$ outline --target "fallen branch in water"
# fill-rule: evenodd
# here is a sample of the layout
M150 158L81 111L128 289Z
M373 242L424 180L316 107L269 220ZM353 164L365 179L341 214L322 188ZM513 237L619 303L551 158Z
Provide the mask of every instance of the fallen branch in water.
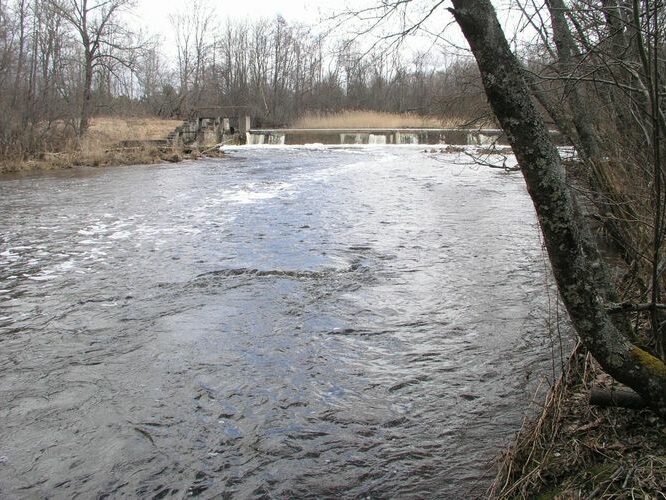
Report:
M225 140L217 144L202 151L201 154L205 154L217 148L219 148L227 144L233 143L238 138L232 137L230 138Z
M507 172L511 172L520 171L520 167L518 165L512 166L507 166L508 157L502 154L502 165L497 165L484 160L479 157L472 154L466 151L463 151L464 154L472 159L474 163L483 166L496 169L501 169Z

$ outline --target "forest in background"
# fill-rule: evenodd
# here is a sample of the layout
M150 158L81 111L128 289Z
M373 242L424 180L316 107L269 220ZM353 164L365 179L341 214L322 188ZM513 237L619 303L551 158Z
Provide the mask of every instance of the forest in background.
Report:
M162 45L130 29L123 19L133 4L127 0L0 0L0 106L7 111L0 116L0 157L21 159L42 151L55 152L72 147L85 133L93 116L147 116L168 119L189 117L197 108L224 106L231 115L238 111L251 115L256 126L286 126L303 116L334 113L344 110L362 110L456 117L459 122L471 122L488 114L476 66L467 58L442 64L443 54L435 50L412 54L407 61L396 51L387 51L382 47L364 49L355 40L336 40L317 33L313 27L291 23L283 18L220 22L203 3L194 2L189 10L170 16L176 44L173 58L166 57Z

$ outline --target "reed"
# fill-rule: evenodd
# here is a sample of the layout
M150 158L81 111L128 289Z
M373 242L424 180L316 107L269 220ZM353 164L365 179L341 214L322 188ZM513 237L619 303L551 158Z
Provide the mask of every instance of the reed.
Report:
M374 111L347 110L336 113L307 113L292 124L293 128L454 128L462 125L466 120L457 117L439 118L428 116L422 116L412 113L393 113Z

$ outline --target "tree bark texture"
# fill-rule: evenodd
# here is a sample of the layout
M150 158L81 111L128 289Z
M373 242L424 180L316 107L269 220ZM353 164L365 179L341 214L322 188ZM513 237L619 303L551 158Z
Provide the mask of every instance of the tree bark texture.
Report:
M622 389L614 389L598 388L594 387L590 393L590 404L595 406L606 407L620 407L634 409L643 409L647 406L644 399L639 395L633 391Z
M581 217L574 199L566 183L565 172L558 153L550 138L544 121L535 108L518 62L511 51L489 0L452 0L453 6L452 12L469 44L478 64L489 103L507 136L520 166L537 213L554 274L562 299L579 336L586 347L609 374L641 395L653 409L666 419L666 366L662 361L631 343L614 325L605 308L607 290L612 289L607 270L585 221Z
M79 126L78 134L81 139L86 133L89 127L91 110L92 98L93 70L93 57L86 46L85 55L84 86L81 104Z
M630 263L636 259L636 255L629 255L627 242L636 241L631 232L632 226L618 222L624 220L638 220L638 217L618 192L610 175L590 112L579 89L579 83L575 78L576 68L583 58L578 50L567 20L568 8L563 0L547 0L546 4L550 15L554 42L559 60L557 66L559 73L564 77L563 100L567 103L574 130L566 130L562 128L563 123L559 121L551 114L562 131L573 139L577 150L589 170L591 184L604 201L603 206L604 216L609 212L611 216L605 217L604 224L617 244L623 249L623 256ZM625 317L623 328L631 328ZM617 300L617 297L609 297L610 300ZM622 321L621 317L615 319ZM622 106L617 106L618 111Z
M600 156L600 151L593 126L591 122L589 112L586 108L585 103L578 90L574 77L576 46L566 20L566 7L563 0L549 0L547 3L551 19L553 34L559 60L558 65L560 73L566 77L564 88L564 94L569 104L572 117L582 148L581 154L587 159L597 160Z

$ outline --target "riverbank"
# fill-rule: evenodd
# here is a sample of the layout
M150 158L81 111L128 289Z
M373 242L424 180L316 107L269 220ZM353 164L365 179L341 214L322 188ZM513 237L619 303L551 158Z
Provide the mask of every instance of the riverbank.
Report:
M61 146L57 151L50 151L26 157L7 158L0 160L0 173L6 173L39 170L48 170L87 166L99 167L177 162L187 159L196 159L205 156L219 156L223 154L214 148L202 151L190 148L168 147L158 143L166 142L167 135L183 122L176 120L166 120L154 118L139 118L97 117L92 120L90 128L86 134L80 141L63 139ZM129 141L132 145L126 146Z
M202 158L216 158L225 156L223 152L216 148L201 151L197 149L170 148L167 150L148 145L131 148L120 148L93 155L88 155L79 152L67 153L55 153L45 154L40 158L17 161L8 161L0 162L0 174L44 170L64 169L80 166L105 167L155 164L160 163L177 163L184 160L194 160Z
M499 499L518 498L565 499L622 498L665 499L666 483L666 422L648 409L639 410L616 407L600 407L589 404L592 388L620 390L625 388L605 373L583 347L578 346L567 362L562 376L551 388L538 418L525 423L512 444L499 459L498 473L487 497ZM591 225L601 252L610 269L618 291L625 300L640 302L641 291L637 285L641 280L633 266L629 268L618 245L604 225L604 216L589 196L593 190L582 166L568 160L569 180L580 195L577 200ZM635 334L645 346L650 344L649 322L639 313L626 318L635 327ZM642 246L634 241L633 248Z
M36 158L0 162L0 173L10 173L37 170L48 170L68 168L79 166L89 166L98 167L143 164L151 164L161 162L175 162L183 160L183 155L177 152L169 153L146 147L140 147L129 150L112 150L92 155L88 155L81 152L45 153Z
M567 370L554 385L545 402L541 415L534 421L526 424L510 447L500 459L498 474L488 496L497 499L531 498L550 499L642 498L647 499L663 498L666 487L666 423L649 410L634 410L614 407L604 408L592 406L588 402L591 388L617 386L608 375L602 372L592 357L579 346L570 357Z
M92 156L78 153L57 153L46 154L39 158L17 161L10 161L0 162L0 174L23 172L38 170L48 170L72 168L79 166L106 167L155 164L160 163L176 163L184 160L197 159L205 157L223 157L224 153L216 149L202 152L198 150L184 150L175 148L167 151L148 146L114 150Z

